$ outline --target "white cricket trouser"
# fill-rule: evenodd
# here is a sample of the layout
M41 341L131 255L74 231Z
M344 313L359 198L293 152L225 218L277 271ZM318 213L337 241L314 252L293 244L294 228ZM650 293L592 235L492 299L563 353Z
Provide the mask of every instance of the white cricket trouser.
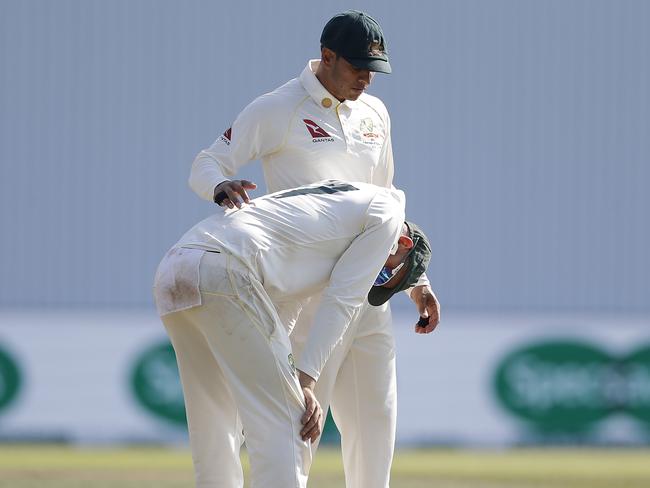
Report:
M256 488L305 488L311 460L310 443L302 441L299 434L305 407L302 391L289 360L291 349L286 329L281 324L274 307L261 285L240 262L225 253L205 252L199 265L202 305L161 317L176 353L184 395L197 488L242 488L243 476L239 453L242 440L241 429L243 425L251 466L251 487Z
M366 302L361 310L356 314L341 342L337 345L322 371L315 388L314 392L325 413L329 405L340 434L344 469L347 488L388 488L395 441L397 406L395 356L395 344L392 329L391 312L388 303L378 307L371 306ZM314 297L302 312L296 325L290 335L295 356L298 358L303 348L318 302ZM314 443L312 451L318 447Z

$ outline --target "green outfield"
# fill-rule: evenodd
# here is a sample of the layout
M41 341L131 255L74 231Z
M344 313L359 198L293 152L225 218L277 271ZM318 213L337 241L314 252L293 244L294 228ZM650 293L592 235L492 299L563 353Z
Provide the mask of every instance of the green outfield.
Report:
M485 451L449 450L402 450L397 453L392 472L392 488L638 488L650 488L650 451L646 450L535 450ZM0 488L192 488L191 460L188 451L150 448L104 449L79 449L50 446L0 445ZM339 452L335 450L321 450L312 469L310 488L336 488L344 486Z

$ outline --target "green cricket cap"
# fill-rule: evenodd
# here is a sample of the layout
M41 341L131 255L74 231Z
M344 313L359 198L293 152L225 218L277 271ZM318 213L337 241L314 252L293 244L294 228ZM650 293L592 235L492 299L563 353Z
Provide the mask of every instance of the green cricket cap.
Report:
M324 27L320 40L321 46L328 48L344 58L354 66L360 69L390 74L392 70L389 63L385 39L381 28L377 21L365 13L357 10L349 10L332 17Z
M414 244L405 259L405 266L408 266L408 271L401 281L393 288L387 288L380 286L373 286L368 295L368 302L375 307L381 305L390 299L394 294L407 289L416 284L419 279L425 272L430 261L431 255L431 247L428 239L424 233L418 226L411 222L406 221L409 235Z

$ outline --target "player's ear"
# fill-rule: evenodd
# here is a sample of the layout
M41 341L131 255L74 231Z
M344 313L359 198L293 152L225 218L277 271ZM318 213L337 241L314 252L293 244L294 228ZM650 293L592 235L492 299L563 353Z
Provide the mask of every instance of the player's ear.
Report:
M326 47L322 47L321 50L321 61L325 66L330 67L331 67L334 62L336 57L336 53L330 49Z
M409 236L402 235L401 237L400 235L398 242L400 246L406 249L410 249L412 248L414 244L412 240Z

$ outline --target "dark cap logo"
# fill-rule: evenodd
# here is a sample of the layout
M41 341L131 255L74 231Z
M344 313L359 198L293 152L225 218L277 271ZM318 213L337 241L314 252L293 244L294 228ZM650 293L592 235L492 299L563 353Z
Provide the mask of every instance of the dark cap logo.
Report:
M368 53L371 56L383 56L385 53L383 44L379 41L375 40L371 42L369 46Z

